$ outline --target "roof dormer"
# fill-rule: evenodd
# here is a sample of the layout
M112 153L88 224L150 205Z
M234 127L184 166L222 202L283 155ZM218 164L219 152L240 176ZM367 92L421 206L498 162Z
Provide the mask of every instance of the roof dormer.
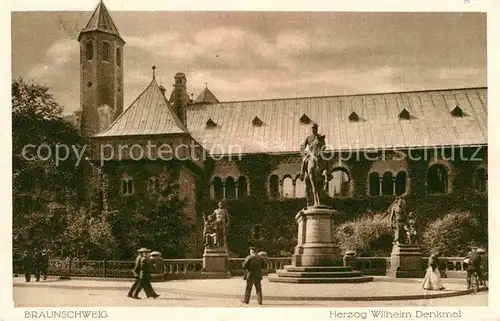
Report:
M300 122L303 124L308 124L312 121L311 120L306 114L303 114L300 118Z
M398 116L400 118L398 119L402 119L409 120L411 118L410 114L406 108L404 109L400 112Z
M213 128L217 126L217 125L211 118L207 120L206 125L207 128Z
M453 117L464 117L465 115L465 114L461 108L458 105L450 112Z
M263 123L261 119L259 117L255 116L256 117L252 120L252 124L255 126L261 126Z
M359 115L355 112L353 110L349 116L349 118L348 116L349 121L354 122L358 122L360 120Z

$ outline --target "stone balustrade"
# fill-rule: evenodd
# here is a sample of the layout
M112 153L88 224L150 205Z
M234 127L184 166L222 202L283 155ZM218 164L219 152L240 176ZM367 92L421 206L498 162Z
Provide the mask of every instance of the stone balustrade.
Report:
M63 259L50 259L49 265L48 274L64 277L88 277L111 278L133 278L132 270L134 266L134 261L89 260ZM199 259L164 259L164 271L165 279L194 279L203 277L201 273L203 263L201 258ZM350 264L357 270L361 271L365 275L374 275L383 276L390 267L390 257L356 257ZM467 264L463 262L464 258L460 257L441 257L439 259L441 272L443 277L452 278L466 278ZM267 262L268 266L267 271L263 274L274 273L278 270L283 269L285 265L291 264L291 257L268 257ZM241 276L244 272L242 265L245 258L229 258L229 269L232 276ZM19 275L23 274L20 260L13 260L13 270L14 274ZM422 269L426 270L427 264L427 257L422 257ZM487 272L487 256L483 256L483 264L485 272Z

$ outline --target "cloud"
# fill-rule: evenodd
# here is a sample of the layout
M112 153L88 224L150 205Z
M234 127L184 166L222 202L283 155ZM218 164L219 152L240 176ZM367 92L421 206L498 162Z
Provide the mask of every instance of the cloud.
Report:
M42 61L35 65L28 73L28 77L37 80L41 80L54 75L60 72L60 68L64 67L70 64L78 64L78 52L79 46L76 41L69 39L62 39L53 43L45 52Z

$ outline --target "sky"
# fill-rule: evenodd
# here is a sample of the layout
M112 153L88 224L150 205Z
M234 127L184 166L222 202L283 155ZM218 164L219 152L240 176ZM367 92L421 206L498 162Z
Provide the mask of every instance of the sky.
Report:
M185 72L188 83L188 92L197 96L206 86L222 101L389 92L486 86L487 69L486 40L486 14L445 12L430 13L308 12L148 12L114 11L107 7L126 44L124 48L124 103L127 108L152 80L151 66L156 65L156 80L171 91L175 73ZM69 114L80 107L79 44L77 40L78 34L90 18L97 2L86 12L12 12L12 76L49 86L55 97L65 108L64 113Z

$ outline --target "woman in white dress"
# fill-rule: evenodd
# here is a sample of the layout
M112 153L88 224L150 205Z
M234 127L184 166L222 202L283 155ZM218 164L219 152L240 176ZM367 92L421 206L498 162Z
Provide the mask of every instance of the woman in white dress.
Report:
M423 285L423 289L428 290L443 290L444 288L441 278L441 275L439 269L438 258L438 254L432 254L429 258L428 262L428 266L424 280Z

